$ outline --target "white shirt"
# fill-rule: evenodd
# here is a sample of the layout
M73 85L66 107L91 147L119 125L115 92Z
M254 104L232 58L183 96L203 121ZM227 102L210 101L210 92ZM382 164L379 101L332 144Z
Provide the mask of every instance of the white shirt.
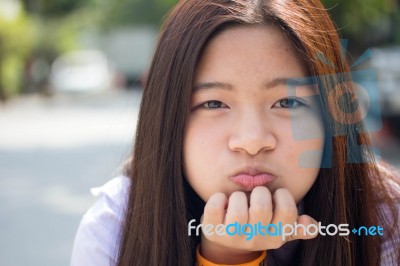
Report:
M71 266L96 266L115 265L118 251L117 242L118 244L120 226L124 215L125 203L127 202L130 180L124 176L120 176L111 180L102 186L97 188L92 188L91 193L99 198L96 202L84 215L80 223L74 242L71 260Z

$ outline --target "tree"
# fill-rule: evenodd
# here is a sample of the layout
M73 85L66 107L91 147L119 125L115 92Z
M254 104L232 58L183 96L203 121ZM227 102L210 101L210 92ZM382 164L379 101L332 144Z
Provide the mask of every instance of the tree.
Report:
M22 0L23 3L27 12L33 14L39 15L46 18L51 17L56 17L63 16L70 13L75 11L75 10L88 4L88 0Z
M350 1L346 0L322 0L325 6L335 22L341 33L343 38L349 39L350 48L357 54L361 53L371 46L376 46L399 43L400 33L398 29L400 28L399 11L399 3L395 0L354 0Z
M12 18L7 18L0 14L0 100L4 101L12 95L18 93L21 88L22 82L22 75L23 77L25 58L29 53L33 43L33 29L25 13L21 12Z

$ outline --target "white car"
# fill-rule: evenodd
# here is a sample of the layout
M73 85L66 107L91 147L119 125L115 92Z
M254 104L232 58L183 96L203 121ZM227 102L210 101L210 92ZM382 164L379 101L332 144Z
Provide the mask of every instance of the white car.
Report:
M93 50L83 50L79 51L69 52L57 58L52 65L50 77L50 82L55 91L68 92L78 92L101 91L109 88L112 82L112 74L110 70L109 63L105 55L101 51Z

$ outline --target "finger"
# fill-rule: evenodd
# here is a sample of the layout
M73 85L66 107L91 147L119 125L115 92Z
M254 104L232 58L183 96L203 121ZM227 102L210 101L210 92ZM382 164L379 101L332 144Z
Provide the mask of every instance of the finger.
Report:
M201 223L204 224L211 224L215 225L224 223L225 213L226 213L225 209L227 205L228 201L227 196L223 193L214 193L209 199L205 205Z
M228 206L226 215L226 219L225 224L229 224L237 222L240 224L246 224L248 220L248 203L246 195L244 192L237 191L232 193L229 198Z
M293 235L289 236L289 240L302 239L304 240L309 239L315 238L319 233L318 228L319 225L317 221L311 217L307 215L302 215L300 216L299 216L296 222L295 228L296 234L291 234Z
M285 239L294 233L294 228L293 223L297 220L298 214L297 206L293 197L289 191L285 188L281 188L276 190L273 196L274 209L272 223L276 225L282 223L283 230L282 231L282 238Z
M250 196L249 220L249 224L255 224L259 222L264 225L269 224L272 218L272 197L270 192L267 187L260 186L255 188L254 188Z

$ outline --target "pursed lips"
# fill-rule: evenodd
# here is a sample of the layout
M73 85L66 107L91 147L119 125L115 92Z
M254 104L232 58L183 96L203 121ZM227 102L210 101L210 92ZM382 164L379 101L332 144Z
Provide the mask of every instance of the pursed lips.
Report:
M247 191L251 191L252 190L257 186L264 186L270 183L276 179L276 176L266 169L262 169L254 167L245 167L244 170L240 170L233 175L229 178L232 181L236 184L243 188Z

